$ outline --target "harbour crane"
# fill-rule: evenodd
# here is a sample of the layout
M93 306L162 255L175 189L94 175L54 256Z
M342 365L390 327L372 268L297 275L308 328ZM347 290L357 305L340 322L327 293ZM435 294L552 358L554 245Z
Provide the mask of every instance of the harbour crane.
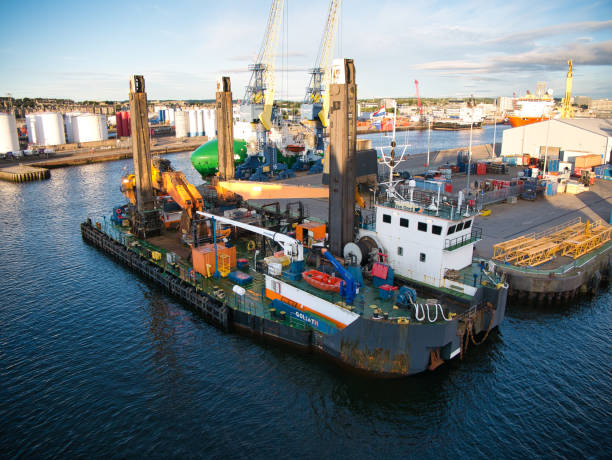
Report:
M275 78L274 59L284 7L284 0L273 0L268 19L265 35L255 63L248 67L252 73L240 109L241 120L254 123L259 122L266 131L270 130L275 90Z
M574 111L571 103L571 99L573 79L573 67L572 60L568 60L568 71L566 81L566 87L565 96L562 101L561 114L561 118L574 118Z
M265 34L255 63L248 67L252 74L240 107L240 119L254 125L256 136L256 148L248 147L248 156L246 161L235 170L236 178L254 180L267 180L268 174L286 170L286 165L278 164L276 147L268 139L268 133L272 127L273 108L275 92L275 71L274 64L280 28L284 7L284 0L273 0L269 15Z
M324 151L323 137L323 129L327 127L329 122L328 116L329 112L329 97L328 90L331 79L331 68L333 56L333 49L337 33L341 4L341 0L331 0L326 23L317 58L314 66L309 72L311 76L301 108L301 119L311 123L315 132L315 150L320 151Z
M419 92L419 84L418 80L415 79L414 81L416 88L416 94L419 111L420 116L422 117L423 113L423 111L420 97Z

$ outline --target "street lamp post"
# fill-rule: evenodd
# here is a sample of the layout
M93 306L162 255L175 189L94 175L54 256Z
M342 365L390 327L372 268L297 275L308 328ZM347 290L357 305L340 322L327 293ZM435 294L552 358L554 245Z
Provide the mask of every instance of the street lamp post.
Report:
M467 191L468 197L469 199L470 185L470 172L471 168L472 146L472 142L473 124L473 120L474 112L472 107L472 113L470 127L470 139L469 144L468 159L467 180Z
M493 149L493 153L495 157L496 155L496 127L497 115L498 103L497 98L495 104L494 124L494 130Z
M428 138L427 157L427 162L426 166L427 168L429 167L430 159L430 144L431 126L431 119L428 119Z

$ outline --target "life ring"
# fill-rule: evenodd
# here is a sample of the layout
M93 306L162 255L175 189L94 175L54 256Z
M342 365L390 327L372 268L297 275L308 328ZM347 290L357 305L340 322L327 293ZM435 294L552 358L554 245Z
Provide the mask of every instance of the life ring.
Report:
M115 211L118 216L121 216L122 215L122 211L121 208L116 208L116 211Z
M252 240L250 240L247 245L247 250L254 250L255 248L255 242Z

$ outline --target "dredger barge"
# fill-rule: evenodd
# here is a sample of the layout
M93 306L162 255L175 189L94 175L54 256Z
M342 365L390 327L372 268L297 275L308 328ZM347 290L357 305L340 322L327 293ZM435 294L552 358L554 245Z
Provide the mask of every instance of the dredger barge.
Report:
M473 221L478 213L469 200L452 199L440 193L417 193L412 184L388 183L384 193L382 188L370 208L363 208L355 218L355 165L354 117L343 109L354 107L355 95L350 86L354 73L352 61L344 60L347 79L344 103L336 104L333 99L337 93L332 84L329 190L329 223L306 220L303 213L257 212L237 198L230 203L217 186L194 187L182 174L163 161L152 161L148 149L144 79L136 75L131 82L132 132L142 134L134 138L134 174L123 178L120 186L129 203L115 207L109 219L89 219L80 226L83 239L156 283L200 311L204 317L228 331L235 330L282 342L325 355L354 370L385 377L405 376L436 368L448 360L459 359L471 343L478 344L504 319L508 286L483 262L472 261L473 245L481 236ZM226 130L231 121L231 96L228 79L224 79L218 90L219 176L233 177L231 130Z
M114 257L137 272L149 278L200 311L205 317L226 330L243 330L255 335L284 342L327 355L354 369L383 376L408 375L435 368L443 362L458 357L479 334L487 334L504 319L507 286L471 259L473 240L472 216L457 212L453 218L436 216L402 203L384 203L376 206L376 227L384 230L375 231L373 222L359 230L360 239L348 249L347 258L354 262L343 265L323 248L324 240L314 240L308 223L297 225L309 248L293 237L244 222L257 220L257 213L243 209L234 211L241 219L232 219L205 211L198 213L214 234L190 249L181 245L175 229L169 229L152 238L138 238L122 223L126 218L98 221L89 220L80 226L84 240ZM340 292L325 291L311 286L301 277L304 270L315 270L337 276L343 280ZM440 286L429 284L434 276L436 258L440 265L469 263L456 272L455 280L443 279ZM401 231L423 234L419 240L396 236ZM266 257L264 250L273 243L280 244L282 249ZM230 227L232 233L219 241L216 234ZM430 269L418 272L413 267L420 263ZM452 239L445 238L450 229L457 236ZM420 280L407 277L418 273ZM439 251L433 250L437 241Z

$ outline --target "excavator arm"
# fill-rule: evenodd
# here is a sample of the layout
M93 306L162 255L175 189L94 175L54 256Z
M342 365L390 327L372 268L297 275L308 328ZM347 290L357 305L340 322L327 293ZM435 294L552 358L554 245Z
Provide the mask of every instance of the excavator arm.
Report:
M155 191L158 196L165 195L169 195L192 219L196 211L201 211L203 208L203 200L201 195L193 184L188 181L183 173L179 171L166 171L162 172L152 164L152 183ZM131 174L123 177L121 184L121 190L131 204L136 205L136 190L135 175Z
M203 211L203 200L201 195L193 185L189 183L182 172L174 171L170 172L162 172L163 185L162 189L165 194L170 195L173 199L182 209L186 211L190 218L193 218L196 211Z

